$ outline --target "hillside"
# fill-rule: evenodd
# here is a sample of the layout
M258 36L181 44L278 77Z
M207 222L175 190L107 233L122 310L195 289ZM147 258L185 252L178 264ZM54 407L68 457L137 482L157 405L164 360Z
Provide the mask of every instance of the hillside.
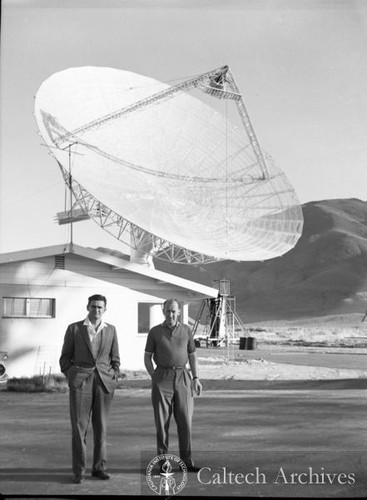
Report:
M280 257L262 262L245 262L223 261L203 266L190 266L168 263L156 260L154 265L158 269L211 286L214 279L228 279L231 283L231 293L236 296L238 313L246 322L270 320L276 320L358 312L363 314L367 306L367 203L357 199L339 199L313 202L303 205L304 229L302 236L294 249Z

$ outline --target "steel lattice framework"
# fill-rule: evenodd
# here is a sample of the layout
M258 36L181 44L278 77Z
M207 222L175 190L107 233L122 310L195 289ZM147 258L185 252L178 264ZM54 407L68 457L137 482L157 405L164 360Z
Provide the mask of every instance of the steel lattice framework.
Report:
M140 75L108 68L72 68L53 75L41 85L36 97L36 118L40 132L61 170L65 181L72 191L77 205L105 230L135 250L162 259L180 263L204 263L222 259L247 260L263 260L280 255L293 248L302 233L303 219L299 200L284 173L278 169L260 147L247 110L233 75L227 65L170 86ZM201 90L211 98L233 102L243 127L233 125L215 110L188 94ZM69 151L69 164L65 160L65 151Z
M204 264L217 261L218 259L202 254L185 249L145 231L124 218L109 208L93 196L79 184L59 162L58 163L66 184L71 188L75 201L75 206L79 206L92 219L103 229L109 233L117 239L126 243L126 236L130 237L128 245L135 250L142 253L151 252L156 258L182 264Z

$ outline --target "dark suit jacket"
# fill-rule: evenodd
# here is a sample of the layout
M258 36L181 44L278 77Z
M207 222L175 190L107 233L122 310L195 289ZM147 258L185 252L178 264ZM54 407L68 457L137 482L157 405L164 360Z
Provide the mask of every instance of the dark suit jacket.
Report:
M93 358L92 348L87 328L83 320L69 325L66 332L60 360L60 366L61 370L66 376L68 380L68 384L71 389L76 389L81 386L84 380L96 370L99 374L102 381L107 391L112 392L116 387L120 364L119 351L116 329L113 325L108 324L101 330L101 345L96 359Z

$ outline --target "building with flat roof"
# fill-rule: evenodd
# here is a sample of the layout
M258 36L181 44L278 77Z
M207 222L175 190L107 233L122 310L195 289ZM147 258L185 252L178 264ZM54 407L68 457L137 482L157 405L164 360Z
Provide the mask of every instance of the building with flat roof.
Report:
M121 369L142 369L146 337L150 327L163 321L162 304L167 298L176 298L181 306L181 320L187 323L189 319L189 306L206 298L217 296L218 290L127 260L121 256L73 244L66 244L0 254L0 279L1 301L0 324L0 350L8 352L7 371L10 377L41 375L60 372L58 362L67 325L85 318L88 297L98 292L107 297L107 309L104 320L115 325L118 333L121 359Z

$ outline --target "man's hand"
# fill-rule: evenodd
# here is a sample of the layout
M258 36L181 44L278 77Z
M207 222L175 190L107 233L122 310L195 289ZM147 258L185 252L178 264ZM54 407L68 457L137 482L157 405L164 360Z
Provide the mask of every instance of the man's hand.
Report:
M198 369L198 364L196 352L193 352L188 355L189 359L189 363L191 371L191 373L193 377L193 388L196 394L196 395L200 396L202 391L202 386L197 375L199 370Z
M145 352L144 357L144 361L145 367L147 371L151 378L152 378L155 370L154 367L152 360L153 353Z
M200 379L196 378L194 379L193 380L193 384L194 390L198 397L199 396L200 396L202 392L202 385L199 380Z

